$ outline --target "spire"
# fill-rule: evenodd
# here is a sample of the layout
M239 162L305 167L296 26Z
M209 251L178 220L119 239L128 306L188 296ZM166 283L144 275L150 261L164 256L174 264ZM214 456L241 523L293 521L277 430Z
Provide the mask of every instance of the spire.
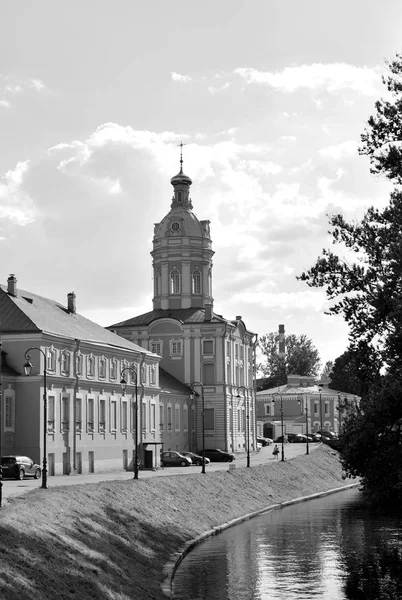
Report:
M192 179L183 173L183 146L188 144L184 144L182 141L176 146L180 147L180 170L178 174L171 178L171 183L176 189L176 186L181 184L187 187L187 192L192 183Z
M180 144L178 144L178 147L180 147L180 173L182 173L183 158L182 151L184 145L188 145L187 144L183 144L182 139Z

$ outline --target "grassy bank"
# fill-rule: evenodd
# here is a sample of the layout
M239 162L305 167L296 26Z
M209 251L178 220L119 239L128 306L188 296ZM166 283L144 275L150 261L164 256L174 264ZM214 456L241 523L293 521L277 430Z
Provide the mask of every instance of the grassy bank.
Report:
M120 481L37 490L13 500L0 513L0 598L7 600L61 600L75 598L81 600L148 600L164 598L160 587L164 579L163 567L187 541L216 526L269 505L343 486L340 463L336 453L324 445L308 456L300 456L283 463L279 461L266 465L200 474Z

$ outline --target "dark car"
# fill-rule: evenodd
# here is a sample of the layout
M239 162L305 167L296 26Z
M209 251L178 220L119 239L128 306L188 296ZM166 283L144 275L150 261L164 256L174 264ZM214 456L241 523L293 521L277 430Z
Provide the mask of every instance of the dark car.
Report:
M285 444L286 442L293 443L297 434L291 433L284 435L284 440ZM281 443L282 441L282 436L278 436L275 440L274 439L275 443Z
M203 457L194 453L188 451L184 451L180 453L184 456L186 456L191 459L193 465L201 466L203 461ZM204 461L205 459L205 465L209 464L210 463L210 459L205 456Z
M189 457L185 456L180 453L176 451L165 451L167 452L162 452L160 458L162 467L169 466L180 466L184 467L189 466L193 463Z
M294 443L306 443L308 439L307 435L300 433L298 434L296 434L294 439Z
M32 476L37 480L41 475L41 467L31 459L25 456L19 456L12 455L1 457L2 474L4 478L14 478L19 480L23 480L25 476Z
M234 454L229 453L218 449L205 449L205 451L200 451L200 455L203 455L210 459L210 461L215 462L232 462L235 458Z
M324 437L331 439L337 439L337 435L334 432L325 430L319 430L317 433Z
M258 443L259 443L263 446L267 446L273 443L272 439L258 436L257 437L256 439Z

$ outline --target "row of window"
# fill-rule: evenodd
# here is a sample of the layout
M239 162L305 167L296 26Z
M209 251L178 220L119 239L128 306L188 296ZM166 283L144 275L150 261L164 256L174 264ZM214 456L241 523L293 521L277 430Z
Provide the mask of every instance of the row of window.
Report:
M180 272L177 268L173 268L170 272L169 279L169 293L173 295L180 294L182 287L182 277ZM202 293L201 274L200 270L197 268L191 273L191 293L198 295ZM159 271L155 271L154 279L155 285L155 295L157 296L161 295L161 276ZM208 272L208 294L211 295L211 271Z
M275 409L273 405L272 407L272 403L271 403L263 405L265 406L265 413L268 417L268 415L274 415L275 413ZM330 415L330 402L326 401L322 404L324 404L324 410L323 412L324 416L329 417ZM319 416L320 412L320 402L315 400L314 405L314 416Z
M86 356L79 352L76 354L75 373L81 377L104 379L105 381L108 376L111 381L120 381L121 372L126 369L124 373L124 378L129 382L134 382L135 378L132 371L136 373L138 383L156 385L156 378L157 368L156 364L148 365L143 364L140 370L138 363L130 363L126 360L118 361L115 357L109 358L102 356L96 356L91 353ZM58 350L52 346L46 349L46 368L48 372L56 372L57 361L59 361L61 374L65 376L70 376L73 364L74 353L66 349Z
M182 356L183 352L183 345L182 340L178 339L169 339L170 351L170 356ZM156 340L152 340L150 343L150 348L151 352L162 355L163 351L163 340L160 339ZM214 355L214 340L210 340L203 340L203 355Z

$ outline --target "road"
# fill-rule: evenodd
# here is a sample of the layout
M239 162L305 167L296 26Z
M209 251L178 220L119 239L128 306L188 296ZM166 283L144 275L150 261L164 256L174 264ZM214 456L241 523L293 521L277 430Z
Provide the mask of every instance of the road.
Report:
M133 471L115 471L113 472L97 473L78 475L65 475L48 477L48 487L72 485L118 480L129 480L133 478ZM36 488L41 487L41 481L26 477L23 481L8 479L3 480L2 495L2 503L5 507L9 498L20 496ZM201 471L201 467L193 466L187 468L179 467L167 467L158 469L154 471L150 470L139 470L139 476L142 479L162 476L177 475L186 475L192 473L196 473ZM258 453L250 452L250 462L251 468L256 465L265 464L281 460L281 452L278 459L274 459L272 453L273 445L264 447ZM247 453L236 454L236 460L232 463L211 463L206 466L206 473L210 472L229 469L246 467L247 461ZM285 460L288 460L298 455L305 454L306 450L305 444L296 443L298 444L285 444ZM320 443L310 444L310 451L312 451L320 445ZM281 450L281 444L278 445Z

